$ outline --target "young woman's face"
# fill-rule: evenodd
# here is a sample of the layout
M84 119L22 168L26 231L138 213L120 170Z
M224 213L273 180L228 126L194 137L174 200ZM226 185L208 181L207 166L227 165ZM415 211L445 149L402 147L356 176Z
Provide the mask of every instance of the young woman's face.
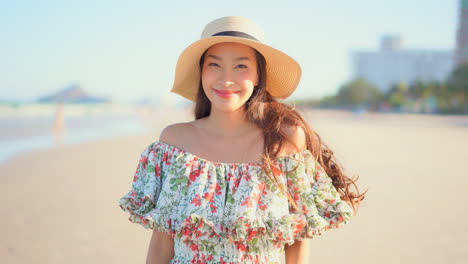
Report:
M233 111L238 109L243 106L253 93L254 86L258 85L257 64L255 50L249 46L237 43L220 43L210 47L206 52L201 74L203 90L211 103L211 107L223 111Z

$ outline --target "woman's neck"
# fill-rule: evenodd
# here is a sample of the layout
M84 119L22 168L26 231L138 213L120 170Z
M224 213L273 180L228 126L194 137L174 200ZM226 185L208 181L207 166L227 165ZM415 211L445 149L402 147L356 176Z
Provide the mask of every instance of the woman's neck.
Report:
M245 110L243 108L239 108L237 111L226 112L213 109L210 114L206 119L206 127L205 127L210 134L224 138L229 138L238 136L244 134L248 130L252 128L252 122L248 120Z

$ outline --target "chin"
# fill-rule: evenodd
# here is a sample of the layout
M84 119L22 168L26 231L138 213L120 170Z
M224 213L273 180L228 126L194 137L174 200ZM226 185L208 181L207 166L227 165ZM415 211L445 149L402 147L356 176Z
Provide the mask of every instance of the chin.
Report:
M238 110L244 107L244 105L227 105L229 104L221 105L218 104L214 105L212 103L212 110L216 109L217 111L226 112L233 112Z
M237 110L245 108L245 103L237 102L212 102L211 105L212 110L220 111L225 112L230 112L237 111Z

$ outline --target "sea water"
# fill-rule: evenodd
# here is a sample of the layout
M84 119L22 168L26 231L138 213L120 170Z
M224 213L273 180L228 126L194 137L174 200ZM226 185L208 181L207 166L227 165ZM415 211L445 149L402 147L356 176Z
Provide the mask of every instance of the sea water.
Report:
M60 139L60 144L65 145L76 144L109 137L125 135L133 135L143 133L148 130L142 122L134 117L107 117L98 119L80 118L66 118L66 131ZM23 119L19 120L0 121L2 129L11 129L20 123L22 128L28 128L28 124L24 123L30 122L30 129L38 129L37 133L32 132L31 135L18 135L16 138L11 136L0 138L0 163L3 163L14 156L27 151L45 149L57 146L57 137L51 133L52 129L53 120L45 120L39 121L47 124L37 125L38 119Z

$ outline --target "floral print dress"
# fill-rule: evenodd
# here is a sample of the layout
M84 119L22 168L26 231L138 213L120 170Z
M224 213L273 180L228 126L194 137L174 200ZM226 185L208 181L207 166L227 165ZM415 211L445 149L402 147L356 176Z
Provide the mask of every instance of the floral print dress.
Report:
M129 220L147 228L169 233L174 239L175 256L169 264L208 263L230 263L279 263L286 244L291 245L294 241L321 235L323 231L344 225L353 215L353 210L340 196L333 185L331 179L308 150L276 158L274 161L280 170L282 181L302 211L295 209L285 195L262 170L262 163L225 163L206 160L172 145L157 140L148 146L142 153L133 180L132 189L120 199L119 206L130 215Z

